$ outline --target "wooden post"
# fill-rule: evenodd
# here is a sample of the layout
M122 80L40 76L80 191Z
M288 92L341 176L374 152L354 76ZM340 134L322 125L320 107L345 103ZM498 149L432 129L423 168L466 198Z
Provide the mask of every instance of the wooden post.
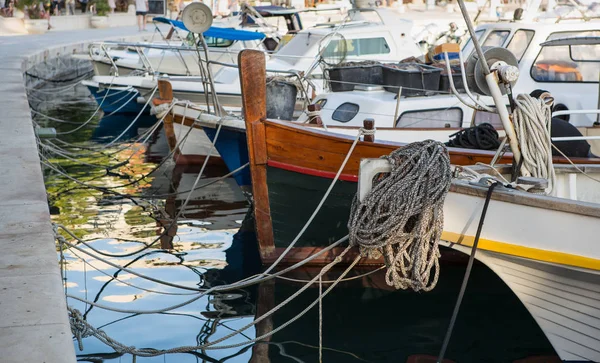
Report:
M309 123L316 124L320 126L324 126L321 118L320 115L321 106L318 104L312 104L307 106L307 109L309 113ZM312 116L310 114L310 113L314 113L313 112L319 113Z
M263 122L266 118L266 73L265 56L263 52L254 50L244 50L239 53L238 60L242 97L243 112L246 128L247 141L254 202L254 209L257 237L261 256L263 260L276 251L275 250L267 182L267 151L265 126Z
M173 152L173 156L175 157L181 153L177 146L177 141L173 125L173 117L172 113L167 114L163 119L164 129L165 133L170 150ZM157 85L159 93L159 97L152 101L155 106L162 104L172 103L173 98L172 84L166 79L158 79ZM182 122L186 122L183 119Z
M366 118L368 119L364 119L363 124L364 129L369 130L373 130L374 128L375 121L371 118ZM365 135L364 137L364 141L367 142L374 142L375 138L374 135Z

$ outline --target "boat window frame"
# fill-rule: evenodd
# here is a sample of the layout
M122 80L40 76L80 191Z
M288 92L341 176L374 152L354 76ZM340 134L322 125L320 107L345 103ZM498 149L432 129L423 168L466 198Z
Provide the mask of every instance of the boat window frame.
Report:
M492 29L488 32L486 37L480 41L481 47L504 47L508 44L507 41L510 36L513 32L513 29L509 28L494 28L496 29ZM501 43L500 45L496 46L486 45L485 43L490 37L493 33L499 33L502 32L506 32L508 33Z
M390 45L390 39L386 36L390 34L381 34L374 36L359 37L353 38L343 38L343 40L346 44L346 51L345 57L355 58L364 57L376 56L381 55L388 55L392 53L392 49ZM360 51L361 47L359 43L363 41L374 41L377 40L381 40L384 42L380 45L387 49L387 52L383 53L369 53L353 54L349 54L348 46L352 41L356 43L352 45L356 48L354 49ZM331 43L327 45L324 55L331 44ZM342 40L342 39L337 39L338 42Z
M514 38L517 32L521 31L528 32L528 31L533 32L533 35L529 41L524 51L521 56L517 60L519 63L527 52L529 50L534 38L535 38L536 32L534 29L520 28L519 28L512 33L512 35L504 47L504 48L508 49L509 44L510 45Z
M530 67L529 73L530 79L537 83L560 84L591 84L598 83L598 80L592 81L580 81L582 82L574 81L545 81L534 78L533 71L535 64L536 66L537 61L545 47L541 46ZM549 38L556 34L573 33L598 32L600 32L600 26L596 29L586 29L571 31L567 30L561 31L556 31L551 33L547 36L546 41L553 40ZM593 61L577 61L572 58L571 51L571 46L569 46L569 58L574 62L580 62L584 63L595 62ZM575 37L579 35L571 35ZM561 38L559 37L554 39Z
M409 110L402 112L394 122L393 129L436 129L440 130L451 129L457 129L462 127L463 123L464 114L464 110L460 107L456 106L451 106L451 107L431 109ZM412 113L430 112L443 111L450 111L452 110L459 110L460 114L459 125L456 127L399 127L398 124L402 116Z
M473 52L475 50L474 45L471 45L472 50L468 53L470 54L465 54L464 51L465 47L471 43L472 43L472 38L469 36L466 40L464 44L460 46L460 51L464 53L462 54L468 58ZM475 34L477 34L477 32L482 31L482 34L478 37L478 41L483 42L486 38L487 40L487 35L492 32L491 31L487 32L492 28L486 28L482 29L475 29Z
M347 123L351 121L357 116L360 111L360 107L357 103L345 101L337 107L335 109L332 113L331 117L334 121L342 123ZM336 113L342 106L349 104L347 105L353 105L357 107L356 111L352 117L345 121L339 120L334 117ZM346 112L348 111L343 111Z

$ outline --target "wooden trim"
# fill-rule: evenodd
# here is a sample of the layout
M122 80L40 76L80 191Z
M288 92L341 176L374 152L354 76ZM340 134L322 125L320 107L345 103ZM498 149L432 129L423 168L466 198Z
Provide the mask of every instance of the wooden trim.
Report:
M268 160L266 165L276 168L299 173L314 176L330 179L334 179L336 174L337 173L331 172L323 171L315 169L293 165L273 160ZM358 175L340 174L339 180L354 182L358 182Z
M246 124L248 149L253 195L253 202L257 236L261 257L265 256L275 250L268 192L266 162L267 156L266 134L262 123L266 118L266 69L264 53L254 50L243 50L238 57L244 119Z
M196 123L194 119L187 116L184 119L184 115L174 114L173 117L173 121L184 126L191 127L198 129L202 129L202 126L197 123Z
M460 131L466 129L462 127L444 128L439 127L433 128L422 128L424 127L416 128L411 128L403 127L405 128L391 127L377 127L377 130L398 131L398 130L415 131ZM327 125L327 129L331 130L340 129L347 129L351 130L353 129L357 130L360 128L356 126L330 125ZM306 127L323 129L323 127L319 125L312 123L302 123Z
M332 133L317 127L306 127L306 124L297 124L289 121L273 120L265 120L268 135L270 129L278 129L290 131L299 134L299 136L318 138L320 143L324 145L328 142L335 142L339 144L351 144L354 140L353 136ZM493 158L495 151L460 148L448 148L452 163L456 165L473 165L479 162L487 163ZM372 143L358 142L357 149L368 145L382 151L381 155L388 154L393 150L407 145L407 143L396 142L384 140L378 140ZM573 157L569 159L576 164L600 164L600 158L581 158ZM557 164L569 164L571 162L563 157L554 156L552 161ZM512 153L507 153L498 162L498 164L508 163L512 163ZM352 127L358 131L359 127ZM273 156L269 154L269 159Z

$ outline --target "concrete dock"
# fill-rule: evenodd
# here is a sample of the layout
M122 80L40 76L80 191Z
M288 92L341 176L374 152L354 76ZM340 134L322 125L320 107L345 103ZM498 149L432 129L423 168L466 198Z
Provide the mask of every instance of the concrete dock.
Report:
M45 189L25 85L24 72L31 67L54 57L66 55L86 49L90 41L113 39L134 40L150 36L151 32L139 33L136 27L95 29L20 36L0 37L0 186L0 308L0 361L4 363L22 362L35 363L76 362L75 353L66 307L66 302L62 284Z

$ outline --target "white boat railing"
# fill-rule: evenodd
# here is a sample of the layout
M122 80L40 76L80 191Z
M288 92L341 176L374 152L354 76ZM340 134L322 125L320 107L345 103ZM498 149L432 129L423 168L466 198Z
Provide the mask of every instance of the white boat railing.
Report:
M600 110L596 109L591 109L589 110L571 110L557 111L552 113L552 117L560 116L564 115L581 114L600 114ZM570 136L566 137L552 137L551 140L554 141L566 141L589 140L600 140L600 136Z

